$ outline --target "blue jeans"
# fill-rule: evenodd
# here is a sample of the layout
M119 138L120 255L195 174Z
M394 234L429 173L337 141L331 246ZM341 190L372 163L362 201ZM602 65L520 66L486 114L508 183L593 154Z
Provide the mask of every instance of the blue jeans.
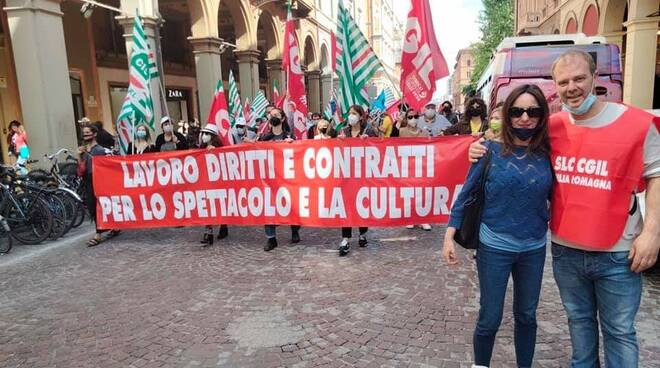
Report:
M267 238L276 238L276 231L277 225L265 225L265 233ZM293 232L297 232L299 231L301 227L297 225L291 225L291 230L293 234Z
M512 275L514 296L513 307L515 324L514 329L514 342L518 367L531 367L535 348L537 326L536 319L536 311L539 299L546 253L546 247L524 252L513 252L503 251L488 247L482 244L477 252L477 266L480 289L480 308L478 320L473 338L475 365L489 366L492 354L496 334L501 323L505 298L509 276Z
M554 275L568 319L572 346L571 367L580 368L600 367L599 356L599 334L598 317L603 336L605 367L637 367L639 351L634 324L636 314L640 304L642 287L641 275L631 271L628 256L629 252L589 252L566 247L553 243L552 250Z

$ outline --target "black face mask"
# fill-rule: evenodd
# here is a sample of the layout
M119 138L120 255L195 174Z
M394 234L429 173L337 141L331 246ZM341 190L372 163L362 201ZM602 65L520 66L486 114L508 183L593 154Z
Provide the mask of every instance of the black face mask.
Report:
M320 133L321 133L325 135L327 132L328 128L321 128L319 129Z
M274 127L279 126L282 122L280 118L276 117L271 117L270 122L270 124Z
M88 143L93 141L95 137L93 136L95 135L84 135L83 137L83 141Z
M469 110L469 112L470 116L475 117L479 117L482 115L482 111L481 108L476 107L478 108L471 107Z
M447 106L443 108L443 112L448 113L452 112L451 111L451 108Z

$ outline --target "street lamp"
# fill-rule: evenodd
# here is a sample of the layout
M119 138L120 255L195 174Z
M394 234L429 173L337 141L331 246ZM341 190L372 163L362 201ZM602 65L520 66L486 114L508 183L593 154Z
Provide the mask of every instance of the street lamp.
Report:
M121 9L104 4L93 0L81 0L83 4L80 10L81 14L86 18L90 18L95 8L98 7L104 8L113 11L117 13L122 14Z

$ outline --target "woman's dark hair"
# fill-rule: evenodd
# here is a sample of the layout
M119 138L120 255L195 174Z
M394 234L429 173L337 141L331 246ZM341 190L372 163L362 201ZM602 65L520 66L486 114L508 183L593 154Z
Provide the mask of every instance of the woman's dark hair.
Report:
M480 117L483 122L487 121L487 108L485 102L481 98L475 97L471 97L465 105L464 112L462 119L462 122L469 123L472 117L469 112L470 108L475 104L479 105L480 109L481 109L481 113Z
M288 123L287 114L281 109L276 107L271 110L271 116L273 111L277 110L281 116L281 125L284 132L291 132L291 129Z
M20 127L22 124L18 121L16 120L14 120L9 123L9 127L10 129L14 127L14 126L16 127Z
M449 101L448 100L443 102L442 102L441 106L448 105L449 105L450 108L453 109L453 104Z
M86 128L91 130L93 134L98 134L98 130L97 126L91 123L86 123L88 124L83 125L81 129L81 131L85 129Z
M200 148L205 148L209 145L211 145L215 147L216 148L221 147L223 146L221 141L218 135L209 133L207 132L201 132L202 134L206 133L211 135L211 140L207 143L205 143L201 142Z
M21 126L21 123L19 121L15 120L14 120L9 123L9 130L7 135L6 137L7 143L10 147L12 144L12 138L15 133L14 132L12 128L15 126L17 127Z
M515 146L512 121L509 111L519 97L524 94L529 94L533 96L541 109L543 110L542 116L538 120L536 131L530 140L526 150L528 154L535 152L549 155L550 147L548 131L549 109L547 102L543 93L539 87L535 85L525 84L513 89L504 102L502 109L502 126L501 137L503 144L503 154L510 154Z
M360 124L363 128L366 124L366 117L364 108L360 105L356 105L358 104L351 106L348 111L350 112L351 109L358 113L358 114L360 118Z

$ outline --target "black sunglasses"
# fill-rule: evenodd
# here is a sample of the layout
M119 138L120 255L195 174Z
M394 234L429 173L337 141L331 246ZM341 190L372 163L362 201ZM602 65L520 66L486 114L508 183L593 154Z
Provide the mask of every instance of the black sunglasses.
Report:
M419 117L419 115L416 115L412 116L414 115L410 115L406 117L409 119L413 119L411 118L418 119Z
M540 107L521 108L517 107L511 107L509 110L509 115L512 117L517 118L521 117L524 113L527 113L528 117L533 118L539 118L543 116L543 109Z

